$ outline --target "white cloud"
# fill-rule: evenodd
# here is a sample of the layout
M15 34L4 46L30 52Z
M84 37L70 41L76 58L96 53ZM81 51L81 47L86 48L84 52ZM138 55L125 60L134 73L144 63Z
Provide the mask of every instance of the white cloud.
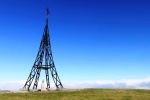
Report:
M128 79L113 81L115 80L105 80L89 81L71 81L63 82L62 80L64 88L124 88L139 89L150 89L150 77L146 77L148 78L137 79L133 79L127 80ZM26 80L22 80L20 81L16 81L4 82L0 82L0 90L20 90L18 89L23 88L25 81ZM55 86L53 82L52 83L51 81L51 86L54 90ZM41 81L39 83L39 87L37 88L40 88Z
M88 81L72 82L67 82L63 85L65 85L65 87L72 88L124 88L139 89L150 89L150 77L146 77L148 78L137 79L123 80L119 80L115 81L113 80L108 80L92 81Z

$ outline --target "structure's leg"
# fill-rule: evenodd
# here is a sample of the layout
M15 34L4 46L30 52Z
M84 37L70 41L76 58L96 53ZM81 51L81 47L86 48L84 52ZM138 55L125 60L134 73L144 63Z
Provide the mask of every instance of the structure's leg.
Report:
M52 77L57 88L63 88L63 86L60 80L58 75L53 61L52 62L51 66L50 64L50 69Z
M41 68L39 68L38 67L37 72L35 80L33 87L33 89L37 89L39 79L41 70Z
M32 83L35 76L36 72L37 69L35 65L32 67L32 68L28 78L23 88L26 89L30 90L29 89Z
M45 40L47 44L46 44L46 47L45 47L45 67L46 69L45 69L45 74L46 74L46 83L47 83L47 89L50 89L50 82L49 82L49 72L48 72L48 67L49 67L48 62L50 58L48 54L49 54L49 51L48 51L49 49L48 49L48 41L47 40ZM46 35L47 36L47 35ZM47 38L47 37L46 38Z
M48 69L45 70L46 77L47 89L50 89L50 86L49 75Z

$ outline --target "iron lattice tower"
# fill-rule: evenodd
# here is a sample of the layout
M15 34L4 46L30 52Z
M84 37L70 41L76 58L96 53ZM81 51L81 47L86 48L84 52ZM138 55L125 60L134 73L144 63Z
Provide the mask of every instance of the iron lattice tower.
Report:
M48 24L48 19L49 11L50 10L46 9L47 13L46 18L46 23L44 31L40 45L38 53L35 61L32 68L28 78L23 88L29 90L30 87L34 79L35 76L35 80L33 85L33 89L37 89L38 84L40 75L40 73L42 69L45 70L46 77L47 89L51 88L50 87L49 74L49 68L54 82L56 86L56 88L63 88L63 86L61 82L57 72L55 66L52 54L51 46L50 41L49 31Z

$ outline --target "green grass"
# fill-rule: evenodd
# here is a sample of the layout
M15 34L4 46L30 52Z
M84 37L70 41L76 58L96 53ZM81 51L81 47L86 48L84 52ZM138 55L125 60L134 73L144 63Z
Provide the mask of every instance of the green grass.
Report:
M43 92L38 92L22 93L10 93L0 94L0 100L150 100L150 90L146 90L122 89L83 89L85 90L73 91L59 91Z

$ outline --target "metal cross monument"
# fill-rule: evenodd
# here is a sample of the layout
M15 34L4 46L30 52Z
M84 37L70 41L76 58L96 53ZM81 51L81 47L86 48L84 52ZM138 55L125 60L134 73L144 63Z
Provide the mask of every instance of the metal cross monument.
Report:
M44 31L40 45L39 50L37 56L30 73L28 78L23 88L24 89L25 89L29 90L32 83L35 77L34 85L33 83L33 89L37 89L40 75L40 73L42 69L45 70L46 77L47 89L50 89L49 73L49 68L50 70L50 72L52 76L54 82L56 86L56 88L63 88L63 86L61 82L55 67L54 61L53 59L51 47L50 40L48 25L48 19L49 11L50 10L46 9L47 13L46 18L46 23Z

